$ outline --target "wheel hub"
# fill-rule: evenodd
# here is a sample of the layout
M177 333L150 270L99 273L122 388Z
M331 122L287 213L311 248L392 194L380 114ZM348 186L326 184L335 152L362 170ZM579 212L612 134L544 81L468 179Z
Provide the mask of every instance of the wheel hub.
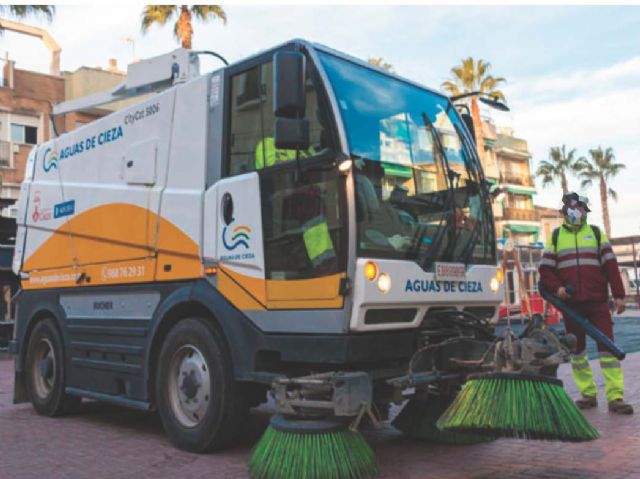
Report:
M172 357L169 370L171 379L168 385L169 402L176 418L184 427L196 427L204 417L207 411L211 395L211 388L209 367L203 355L198 348L192 345L184 345Z
M39 368L40 376L44 379L51 379L53 375L53 360L51 357L47 357L40 360L39 364Z
M56 365L53 346L48 338L42 338L37 344L35 348L34 358L31 368L34 388L36 393L39 398L44 399L48 397L52 392L55 383Z
M201 381L196 377L197 373L192 369L188 374L183 372L183 379L181 384L180 389L184 394L189 401L195 398L198 391L201 386Z

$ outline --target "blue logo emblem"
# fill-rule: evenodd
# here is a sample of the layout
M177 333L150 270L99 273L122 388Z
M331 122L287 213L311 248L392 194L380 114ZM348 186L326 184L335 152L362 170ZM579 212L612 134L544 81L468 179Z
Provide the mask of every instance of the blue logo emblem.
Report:
M43 168L46 173L53 169L57 169L58 163L58 153L50 148L47 148L43 156Z
M239 246L243 246L247 249L249 249L249 245L248 242L250 239L251 228L244 225L240 225L233 228L231 232L231 240L229 243L227 240L227 230L231 229L231 225L225 225L223 229L222 235L223 245L227 250L231 251L235 249ZM231 222L233 224L233 218Z

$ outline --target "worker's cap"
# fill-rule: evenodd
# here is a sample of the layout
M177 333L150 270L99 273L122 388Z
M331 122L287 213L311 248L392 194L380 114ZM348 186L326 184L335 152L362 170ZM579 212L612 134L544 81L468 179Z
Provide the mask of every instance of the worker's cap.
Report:
M591 211L589 207L589 201L587 197L579 195L575 192L571 192L563 195L562 200L564 206L569 207L581 206L585 209L586 213Z

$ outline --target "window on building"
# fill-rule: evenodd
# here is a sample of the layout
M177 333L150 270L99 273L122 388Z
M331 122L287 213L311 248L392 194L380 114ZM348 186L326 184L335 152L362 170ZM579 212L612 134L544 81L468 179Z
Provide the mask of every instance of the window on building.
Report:
M273 63L270 61L237 74L231 78L229 156L228 175L240 174L287 162L295 159L296 153L292 150L276 150L273 142L275 119L273 112ZM310 149L301 153L301 158L314 157L334 150L331 138L326 104L318 100L317 92L311 77L311 68L308 66L306 89L306 118L309 122L310 132Z
M15 123L11 123L11 141L15 143L29 144L33 145L37 144L37 127L29 126Z
M509 193L507 199L508 197L508 202L507 206L513 208L525 210L533 209L532 199L529 195L524 195Z

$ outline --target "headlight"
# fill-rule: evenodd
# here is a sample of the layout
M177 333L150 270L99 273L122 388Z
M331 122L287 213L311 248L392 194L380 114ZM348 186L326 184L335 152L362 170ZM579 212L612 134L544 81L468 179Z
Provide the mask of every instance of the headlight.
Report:
M493 293L495 293L498 291L500 283L498 279L495 277L491 279L490 284L490 288Z
M387 294L391 288L391 279L389 274L385 273L381 273L379 277L378 276L377 286L380 291L381 292Z

